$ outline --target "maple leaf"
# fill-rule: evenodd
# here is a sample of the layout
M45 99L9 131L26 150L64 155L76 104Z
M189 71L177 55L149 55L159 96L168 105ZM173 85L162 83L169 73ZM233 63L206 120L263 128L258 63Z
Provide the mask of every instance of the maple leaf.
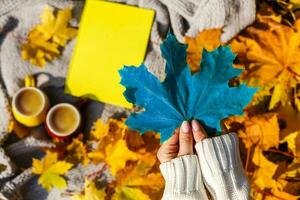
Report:
M284 125L284 126L280 132L281 132L282 139L291 133L292 133L300 130L300 122L299 124L300 118L300 112L299 112L293 108L291 104L287 104L287 105L281 107L278 112L278 116L281 121L283 121Z
M106 188L98 189L97 190L95 183L93 181L89 180L86 177L85 182L85 187L83 192L79 194L76 194L71 197L74 200L101 200L105 199L106 194L105 189Z
M267 27L263 28L254 26L247 28L244 35L240 35L232 41L231 46L234 52L238 53L238 57L241 64L245 65L245 70L241 77L242 80L247 82L248 85L253 86L262 86L266 89L273 89L269 109L273 109L279 101L284 105L288 102L291 89L296 86L296 84L300 82L300 62L298 58L300 55L300 20L297 20L295 24L292 28L277 23L271 20L265 20L261 23Z
M47 153L42 160L34 159L33 158L32 169L32 173L41 175L40 176L37 183L41 184L48 192L53 187L59 188L60 189L64 188L68 185L67 184L65 180L61 175L63 175L73 166L72 164L65 161L58 161L58 158L57 153L47 152Z
M110 123L111 125L111 121L110 121L106 124L105 125L101 119L100 119L95 122L94 123L92 128L90 132L90 139L94 139L101 140L105 137L106 137L109 132L108 133L109 125ZM110 118L109 120L111 120Z
M265 15L265 9L269 9L272 8L272 10L270 18L275 19L279 22L280 22L286 25L291 26L295 23L295 21L299 16L300 1L298 0L260 0L260 2L259 7L263 7L260 11L261 14Z
M202 57L202 53L203 49L206 49L207 51L211 51L215 49L219 46L221 45L220 36L221 38L221 30L219 29L208 29L210 30L205 30L201 32L194 38L189 37L185 37L185 41L188 46L187 51L187 61L190 66L192 72L193 71L194 72L199 70L200 66L200 62Z
M151 74L144 65L137 67L130 67L126 66L119 72L122 78L121 84L126 87L124 95L128 101L142 107L146 110L139 113L134 113L126 120L126 124L131 128L135 129L143 133L148 130L152 130L161 134L161 141L164 141L170 137L175 129L185 120L197 119L202 122L207 132L211 134L221 130L220 125L220 120L231 115L242 114L243 107L248 104L257 89L249 88L243 84L237 87L228 87L228 80L240 74L241 70L232 67L232 63L235 57L231 52L229 47L221 47L211 52L203 51L201 65L201 71L192 75L186 61L186 45L179 44L176 40L174 36L169 34L161 46L162 55L166 60L166 79L161 83L158 78Z
M288 144L288 148L292 151L294 155L296 160L298 160L300 163L300 129L299 131L292 133L288 135L281 140L281 142L287 142Z
M297 199L297 197L284 191L285 187L287 186L288 182L285 178L287 173L284 169L282 175L278 174L279 170L279 165L276 164L268 160L263 154L262 150L258 148L255 148L252 160L255 165L259 167L259 168L255 170L251 178L251 182L252 186L251 196L255 199L260 199L279 200L286 199L290 200Z
M144 200L151 200L149 196L141 191L142 190L138 188L124 187L120 188L122 189L117 188L116 191L116 192L112 198L112 200L126 199L127 200L137 200L135 199Z
M265 0L259 0L262 1L258 4L257 9L258 7L256 17L259 19L270 19L276 22L281 23L283 18L282 17L280 14L275 12L274 9L267 4Z
M286 172L287 176L292 177L296 177L300 175L300 129L299 131L292 133L291 133L282 139L281 142L287 142L289 150L293 153L294 158L292 163L288 166L288 168Z
M53 42L61 46L65 46L67 41L71 38L75 37L77 33L77 30L71 27L68 27L69 22L72 17L71 8L67 8L62 10L58 10L57 16L55 19L54 13L54 9L47 5L44 11L41 16L41 24L40 24L36 27L36 31L43 34L45 40L53 39L52 40Z
M94 127L91 135L97 136L101 136L103 138L98 145L97 149L88 153L88 157L97 162L103 161L108 164L113 175L115 175L119 170L124 168L128 159L133 161L138 159L138 155L133 151L129 150L125 138L124 140L124 135L127 128L123 123L125 122L112 119L110 119L106 128L103 127L103 124L96 122ZM100 133L103 131L105 133Z
M71 143L70 144L66 146L66 150L68 154L68 155L66 158L67 161L74 164L83 163L81 164L86 165L88 164L90 160L89 160L86 148L86 146L83 142L83 136L82 134L78 136L80 137L74 138L73 138Z
M64 47L68 41L76 36L77 32L76 28L69 27L69 22L71 18L71 7L63 10L59 10L55 18L53 7L47 6L41 16L41 24L38 25L31 30L28 35L27 42L21 45L21 54L23 59L27 60L33 64L41 67L45 65L47 60L51 61L60 55L62 47Z
M248 148L254 145L258 145L257 147L262 148L260 149L266 150L272 147L278 147L279 143L279 127L277 115L273 113L268 113L270 114L256 115L250 118L246 118L244 122L245 132L239 134L246 146Z
M149 195L143 190L146 188L153 190L159 190L163 188L164 184L162 176L159 172L154 173L153 170L156 163L157 163L156 154L147 153L145 154L140 154L139 157L138 162L118 172L116 176L117 180L116 179L115 193L112 199L137 199L146 200L150 199Z
M272 191L272 195L266 196L265 200L298 200L298 197L290 194L286 192L277 190L278 189L273 189Z
M259 167L259 169L255 170L254 174L253 174L251 182L257 187L261 190L263 190L267 187L269 187L270 188L275 186L276 184L276 180L273 179L273 175L274 175L278 167L278 166L265 158L261 149L257 148L256 148L254 152L252 160L255 165Z

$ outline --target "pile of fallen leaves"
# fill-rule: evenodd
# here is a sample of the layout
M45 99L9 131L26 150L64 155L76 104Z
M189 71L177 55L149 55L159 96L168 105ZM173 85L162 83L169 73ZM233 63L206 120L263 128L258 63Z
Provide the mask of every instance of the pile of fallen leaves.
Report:
M276 21L268 16L264 16L259 12L256 22L247 28L233 39L230 43L232 50L238 55L234 65L239 68L244 68L243 74L232 81L233 85L245 83L249 86L258 87L259 90L245 110L243 116L234 116L224 120L224 132L230 132L232 131L237 132L241 141L240 148L242 159L244 163L244 167L251 183L251 195L253 199L259 199L290 200L297 199L300 195L300 86L300 19L296 20L291 27ZM189 56L188 61L194 71L199 69L199 60L203 47L212 50L219 45L220 30L208 30L199 34L197 38L187 38Z
M72 195L72 199L86 200L115 199L138 199L143 200L160 199L164 185L163 179L159 171L159 164L156 158L156 154L159 147L159 135L154 133L149 132L142 135L129 129L124 123L124 120L109 119L108 123L104 124L101 120L96 121L87 139L80 135L76 138L72 139L71 143L62 142L58 142L55 149L47 150L45 157L40 161L33 158L33 167L32 172L40 175L38 182L48 191L54 187L62 189L67 187L67 182L63 175L67 173L70 169L78 164L87 165L91 163L104 163L109 167L113 180L110 180L100 187L97 187L97 179L101 174L94 176L86 177L85 186L81 193Z

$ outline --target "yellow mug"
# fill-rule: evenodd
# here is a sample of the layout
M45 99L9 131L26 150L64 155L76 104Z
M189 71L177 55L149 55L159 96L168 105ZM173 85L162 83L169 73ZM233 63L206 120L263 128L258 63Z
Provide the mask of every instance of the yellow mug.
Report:
M25 87L18 90L18 92L13 96L12 103L12 111L15 118L18 122L28 127L34 127L39 125L43 123L46 119L47 112L50 106L49 100L47 96L40 89L33 87Z

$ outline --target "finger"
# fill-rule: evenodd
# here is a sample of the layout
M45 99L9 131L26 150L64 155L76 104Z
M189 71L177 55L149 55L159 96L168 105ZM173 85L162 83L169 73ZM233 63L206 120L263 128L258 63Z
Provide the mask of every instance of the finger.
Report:
M192 130L194 139L196 142L196 143L204 139L205 137L206 139L206 135L207 135L204 129L197 120L192 120Z
M166 162L170 160L171 160L177 156L179 147L178 143L179 139L179 129L175 130L173 135L165 142L162 144L157 153L157 157L158 159L161 163Z
M163 144L166 145L174 145L178 143L179 139L179 129L177 128L174 132L174 134Z
M193 139L191 127L188 121L184 121L181 126L180 128L179 135L179 149L178 156L193 154Z

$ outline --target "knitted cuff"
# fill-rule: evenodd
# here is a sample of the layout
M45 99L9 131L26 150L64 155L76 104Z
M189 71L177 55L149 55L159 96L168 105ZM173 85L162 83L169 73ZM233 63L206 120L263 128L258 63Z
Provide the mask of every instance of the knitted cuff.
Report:
M161 172L165 180L165 188L162 200L166 200L170 199L174 200L178 199L182 200L195 199L204 199L204 200L208 199L205 191L204 186L202 181L200 168L197 156L195 155L185 155L187 156L182 156L161 164L160 167Z
M200 165L203 172L203 176L204 182L207 188L210 192L213 197L218 200L222 199L241 200L245 199L249 199L249 187L248 182L243 170L242 164L240 159L239 152L238 139L235 133L231 133L217 137L205 139L197 143L195 147L198 154Z

